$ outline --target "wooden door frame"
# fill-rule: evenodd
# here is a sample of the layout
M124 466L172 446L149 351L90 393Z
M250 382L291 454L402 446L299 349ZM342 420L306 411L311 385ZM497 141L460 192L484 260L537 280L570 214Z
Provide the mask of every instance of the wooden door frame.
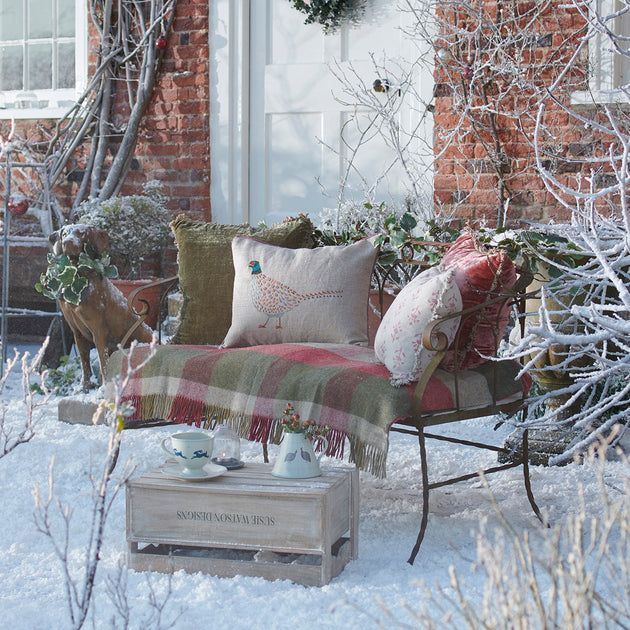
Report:
M209 3L209 51L210 119L210 192L212 220L221 223L242 223L248 221L249 213L248 195L249 183L249 139L248 135L249 121L249 28L250 0L214 0Z

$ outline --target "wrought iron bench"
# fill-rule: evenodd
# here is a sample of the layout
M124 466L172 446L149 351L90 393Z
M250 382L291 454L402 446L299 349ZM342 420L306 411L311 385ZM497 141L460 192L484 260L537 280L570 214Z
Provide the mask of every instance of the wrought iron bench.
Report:
M332 440L331 454L341 454L346 437L350 444L350 461L375 474L384 476L389 430L416 436L419 442L423 490L420 530L408 562L413 564L426 530L430 490L522 465L525 491L530 504L539 520L543 518L533 496L529 474L527 430L522 433L522 447L515 452L500 446L448 437L427 431L434 426L498 414L515 415L523 406L532 380L525 373L516 379L521 367L509 360L490 360L475 368L459 370L457 358L468 340L459 333L451 344L439 326L449 318L460 317L460 331L465 320L473 317L478 325L482 318L496 334L494 341L495 355L501 341L500 328L494 318L503 317L515 305L523 309L525 291L532 277L522 272L511 289L485 293L480 304L436 320L425 330L422 341L426 349L435 353L418 382L398 387L389 384L389 371L375 358L373 349L322 344L279 344L273 347L236 348L224 350L213 347L162 345L148 365L131 383L125 398L136 407L136 414L128 426L183 422L213 427L217 422L230 421L244 437L262 442L266 458L268 441L277 442L280 436L277 411L290 401L298 410L301 395L311 403L316 400L320 410L318 420L325 418L337 433ZM340 394L339 400L331 401L300 393L300 384L287 382L286 371L281 373L283 394L274 401L267 391L249 384L263 382L273 368L291 361L300 375L308 374L318 388L335 387L323 369L332 366L338 371L343 370L372 396L365 409L357 410ZM449 479L429 480L426 450L426 439L435 439L508 454L510 462ZM382 317L384 309L384 298L393 278L408 280L422 267L406 257L385 268L378 266L373 275ZM378 414L376 421L387 422L373 431L377 435L366 442L363 438L362 415ZM108 367L108 379L125 369L121 353L115 353ZM450 350L455 356L455 370L442 370L439 365ZM163 288L163 297L178 284L178 276L156 282ZM202 365L200 378L190 377L191 364ZM136 296L141 300L141 289L128 297L130 305ZM248 392L238 391L238 402L233 394L238 387L249 387ZM497 306L490 322L487 315L492 305ZM147 303L140 318L148 316ZM239 386L233 385L234 378L243 380ZM211 377L213 393L207 393ZM139 347L137 361L144 357ZM353 434L352 423L358 427Z

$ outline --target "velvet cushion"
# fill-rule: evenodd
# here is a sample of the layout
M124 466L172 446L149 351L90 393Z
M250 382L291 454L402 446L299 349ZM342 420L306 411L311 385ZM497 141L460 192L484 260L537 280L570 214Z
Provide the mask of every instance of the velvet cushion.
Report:
M391 381L393 385L404 385L418 380L437 352L425 348L422 341L423 335L428 325L438 318L455 313L461 309L462 303L460 292L456 283L454 270L443 271L434 267L420 274L403 288L385 314L376 334L374 348L377 358L382 361L391 373ZM459 317L454 317L438 325L435 329L447 335L450 344L453 340L459 324Z
M179 280L183 295L183 301L179 324L171 340L173 344L219 345L223 340L231 324L234 274L231 247L232 240L237 234L254 235L260 240L289 248L313 247L313 225L307 217L300 217L267 227L257 228L246 225L233 225L199 222L177 217L171 224L178 250Z
M224 342L223 347L237 347L297 342L323 342L368 345L367 323L368 297L372 272L378 250L366 239L346 247L336 246L292 250L263 243L253 238L238 236L233 239L232 248L235 271L232 323Z
M445 270L454 268L456 281L462 297L462 306L464 310L484 303L509 290L516 282L516 271L513 263L504 250L486 248L472 233L468 232L459 237L443 257L440 267ZM506 303L499 302L490 305L467 317L462 318L455 343L457 347L451 347L441 362L441 368L451 371L469 369L480 365L487 361L487 357L494 355L509 322L510 310Z

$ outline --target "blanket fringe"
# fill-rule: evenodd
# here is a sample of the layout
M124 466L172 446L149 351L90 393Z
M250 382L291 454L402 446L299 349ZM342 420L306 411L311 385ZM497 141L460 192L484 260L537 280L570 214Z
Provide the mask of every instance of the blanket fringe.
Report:
M219 424L225 424L234 430L243 439L264 443L279 444L282 436L281 420L256 415L236 414L228 408L206 404L193 399L163 394L150 394L141 396L133 395L125 396L124 400L135 406L135 412L131 419L138 421L142 420L164 419L181 424L193 425L211 430ZM325 455L332 457L343 458L346 437L350 444L349 462L356 464L359 469L366 471L380 478L384 478L386 470L386 453L372 445L366 444L357 438L337 429L332 428L326 436L328 444Z

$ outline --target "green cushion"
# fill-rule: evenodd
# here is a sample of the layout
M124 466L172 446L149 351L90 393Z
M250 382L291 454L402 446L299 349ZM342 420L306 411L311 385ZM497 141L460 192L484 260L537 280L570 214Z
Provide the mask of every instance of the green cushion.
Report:
M314 246L313 225L307 217L302 216L270 226L257 228L246 225L234 225L200 222L178 217L171 224L178 250L179 280L183 295L183 303L178 327L170 342L176 344L205 345L217 345L222 342L231 324L234 275L231 245L232 239L237 235L249 235L267 243L293 249Z

